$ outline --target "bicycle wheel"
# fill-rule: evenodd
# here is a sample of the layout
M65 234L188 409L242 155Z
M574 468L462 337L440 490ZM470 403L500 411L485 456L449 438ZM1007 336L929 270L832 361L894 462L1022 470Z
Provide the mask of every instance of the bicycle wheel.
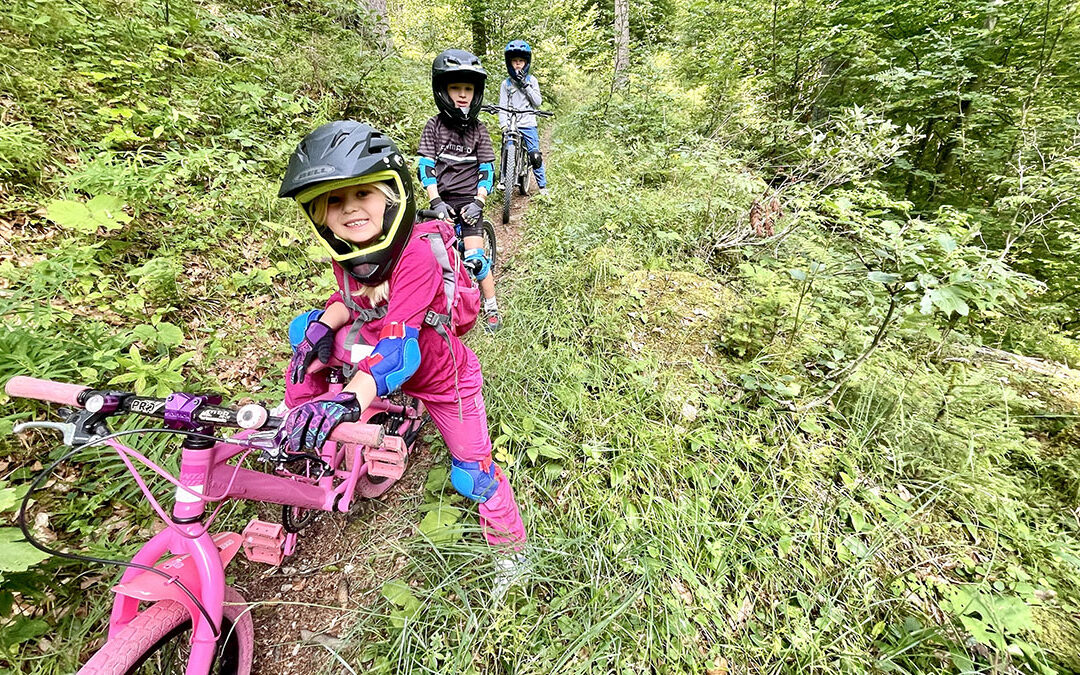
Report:
M510 220L510 211L512 195L516 175L515 164L516 147L512 146L507 149L506 156L506 166L504 167L503 204L503 224L509 224Z
M528 155L524 145L521 145L519 151L517 160L519 177L518 175L517 183L519 194L527 197L530 191L532 175L531 164L528 159Z
M496 265L497 253L496 235L493 223L485 218L483 224L484 249L490 263L490 267L493 271Z
M186 608L174 601L165 600L157 602L141 613L117 635L103 646L80 671L80 675L183 674L187 666L192 628L191 618ZM226 587L224 599L229 604L224 607L218 653L210 672L222 675L249 675L253 654L253 628L251 616L243 597L231 588Z

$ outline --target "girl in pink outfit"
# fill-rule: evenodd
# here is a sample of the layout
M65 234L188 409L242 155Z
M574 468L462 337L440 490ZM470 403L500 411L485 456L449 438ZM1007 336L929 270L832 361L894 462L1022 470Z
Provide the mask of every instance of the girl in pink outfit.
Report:
M507 475L493 461L482 392L483 377L476 355L439 321L447 318L447 291L437 248L426 234L451 238L450 226L435 220L413 226L415 211L411 181L403 157L385 134L352 120L324 124L303 139L292 156L278 196L295 198L331 253L339 290L330 297L324 310L299 317L290 328L296 350L287 372L286 403L293 408L283 425L290 451L318 450L337 424L356 420L373 399L399 390L423 402L452 455L451 482L460 493L477 503L487 541L521 550L527 538ZM310 399L327 391L326 377L319 371L334 351L335 335L340 343L343 332L354 369L342 392L332 398Z

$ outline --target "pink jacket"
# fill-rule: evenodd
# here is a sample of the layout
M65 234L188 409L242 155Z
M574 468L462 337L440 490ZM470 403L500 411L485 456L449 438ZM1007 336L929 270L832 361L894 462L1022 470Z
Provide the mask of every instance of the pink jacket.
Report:
M397 321L419 330L420 366L401 388L405 393L426 402L452 402L479 392L483 382L478 357L456 337L449 333L449 343L430 326L423 324L428 310L446 313L446 303L441 269L427 241L414 237L406 247L390 277L386 316L363 324L360 333L363 342L374 347L384 324ZM345 270L335 262L333 267L339 290L330 297L325 306L343 301ZM372 308L369 299L353 292L353 302L362 308ZM338 331L337 340L339 347L349 329L348 324ZM364 358L355 362L359 369L371 373ZM350 320L355 320L357 313L350 309ZM350 282L353 291L360 285Z

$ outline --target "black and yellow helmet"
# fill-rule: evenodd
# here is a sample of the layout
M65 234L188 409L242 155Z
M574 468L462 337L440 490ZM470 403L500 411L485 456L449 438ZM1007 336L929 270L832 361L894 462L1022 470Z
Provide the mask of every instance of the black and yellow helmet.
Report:
M368 125L350 120L329 122L308 134L292 153L279 193L279 197L293 198L300 204L305 215L333 258L355 279L364 285L377 285L388 278L406 245L413 227L415 207L411 177L404 158L388 136ZM397 205L387 204L382 227L382 236L366 245L360 246L338 239L328 228L313 222L309 207L317 196L342 187L385 181L398 195Z

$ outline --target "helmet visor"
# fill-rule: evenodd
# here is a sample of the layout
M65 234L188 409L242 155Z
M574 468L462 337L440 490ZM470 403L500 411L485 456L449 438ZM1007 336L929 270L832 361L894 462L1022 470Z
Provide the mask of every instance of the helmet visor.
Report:
M355 257L375 253L387 248L393 243L397 230L401 227L403 215L405 211L402 207L406 198L406 192L398 171L385 170L358 177L329 181L315 185L297 195L296 199L308 221L333 259L339 262L347 261ZM362 246L341 240L326 225L317 223L313 217L312 208L317 197L340 188L380 182L388 183L397 196L396 203L392 205L388 199L384 216L381 236Z

